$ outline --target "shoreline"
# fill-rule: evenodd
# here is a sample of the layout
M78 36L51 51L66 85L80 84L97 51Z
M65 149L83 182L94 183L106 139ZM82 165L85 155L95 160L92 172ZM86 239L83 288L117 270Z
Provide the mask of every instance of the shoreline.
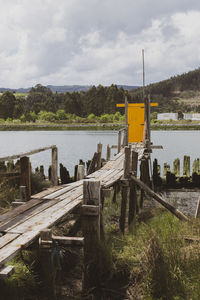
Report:
M105 123L99 124L46 124L36 124L30 123L32 124L0 124L0 131L21 131L48 130L54 131L63 130L117 130L121 129L126 125L122 124ZM200 124L196 123L192 124L151 124L151 130L156 130L154 131L161 130L200 130Z

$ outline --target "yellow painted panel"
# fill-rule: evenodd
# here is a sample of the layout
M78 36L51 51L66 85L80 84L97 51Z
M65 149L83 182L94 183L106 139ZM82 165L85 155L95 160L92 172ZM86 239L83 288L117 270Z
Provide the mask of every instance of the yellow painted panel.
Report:
M144 121L144 107L134 106L132 107L128 107L128 115L129 133L129 137L128 139L129 143L141 142L143 139Z
M129 102L128 107L135 107L139 106L140 107L144 107L144 103L130 103ZM121 103L123 104L116 104L116 107L125 107L125 104ZM153 107L154 106L158 106L158 103L150 103L150 106Z

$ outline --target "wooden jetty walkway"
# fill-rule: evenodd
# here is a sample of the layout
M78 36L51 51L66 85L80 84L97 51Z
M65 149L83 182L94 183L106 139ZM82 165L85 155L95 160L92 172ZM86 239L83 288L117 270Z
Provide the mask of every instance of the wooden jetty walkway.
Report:
M35 195L31 196L31 199L20 206L0 216L0 232L2 236L0 238L0 265L2 268L0 272L0 276L4 276L11 271L11 267L3 267L8 261L18 254L20 250L26 248L40 236L40 232L47 228L51 227L60 221L64 217L71 212L82 203L83 195L83 179L72 183L53 187ZM101 188L106 189L110 187L123 176L124 152L124 148L122 151L116 155L113 159L109 161L99 170L87 176L86 178L101 181ZM138 151L142 152L143 149L139 146Z
M154 147L150 141L150 131L145 142L129 142L128 129L128 125L124 130L124 141L121 145L122 130L118 134L118 145L107 149L107 162L100 168L101 156L99 155L102 150L100 146L97 152L94 156L97 166L91 169L87 176L80 180L69 184L57 185L58 181L57 174L57 149L55 145L48 147L9 157L0 158L0 162L11 158L13 159L20 158L21 170L21 176L25 186L29 189L30 183L30 165L29 158L25 155L30 155L42 151L52 149L52 182L54 186L35 195L30 196L30 189L28 193L28 201L0 216L0 277L8 277L13 273L14 267L6 264L22 250L27 248L34 242L40 240L41 247L50 249L53 241L60 242L69 245L77 244L82 245L84 240L84 254L85 258L84 265L86 266L90 256L96 255L93 246L100 238L100 227L102 219L102 198L109 193L112 187L119 183L121 187L121 213L119 222L119 226L122 233L125 233L125 226L128 197L129 199L129 207L128 224L130 225L133 221L136 209L136 185L169 210L181 220L189 220L184 215L165 201L161 196L157 194L148 186L150 181L149 172L149 154ZM81 213L83 217L82 229L84 238L59 237L52 236L50 228L62 221L71 213L76 210L81 205ZM110 160L110 154L111 148L117 148L117 154ZM137 168L139 159L141 161L140 168L140 181L137 177ZM85 272L85 285L87 288L87 272ZM147 132L151 129L147 125ZM93 166L93 159L90 165Z

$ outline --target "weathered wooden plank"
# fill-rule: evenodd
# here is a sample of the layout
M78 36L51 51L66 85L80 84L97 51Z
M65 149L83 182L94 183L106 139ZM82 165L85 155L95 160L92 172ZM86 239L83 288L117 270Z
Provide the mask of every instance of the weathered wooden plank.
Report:
M9 211L6 213L2 215L0 215L0 225L1 225L10 220L23 213L33 207L38 205L42 202L44 202L44 200L40 199L32 199L23 205L18 207L14 209Z
M0 227L0 232L7 232L16 226L23 223L26 219L26 221L30 219L34 216L48 208L58 203L58 200L52 199L53 200L45 201L43 199L43 203L39 203L42 205L38 205L31 208L18 215L14 218L10 219L5 222Z
M66 205L60 210L55 212L51 215L51 219L49 219L47 223L45 219L44 219L34 223L32 227L31 229L31 227L23 234L19 235L19 237L12 241L12 242L1 249L0 250L0 265L4 264L10 260L18 254L22 247L25 248L29 246L33 241L39 237L40 233L40 231L46 228L51 226L57 221L76 207L80 204L82 200L78 198L77 199L67 205Z
M0 238L0 249L3 248L3 247L11 242L19 236L19 234L9 233L7 233Z
M22 153L9 156L2 157L0 158L0 162L2 161L6 161L11 160L18 159L22 157L38 153L44 151L51 149L57 146L55 145L51 145L53 146L44 147L33 150L26 152Z
M7 266L3 266L0 270L0 278L4 278L3 279L10 277L14 272L14 266L9 265Z
M61 190L59 189L63 189L63 185L61 186L57 186L51 187L39 193L35 194L31 196L31 199L38 198L42 198L51 194L56 191Z
M26 220L22 220L22 222L18 225L12 227L12 229L6 230L4 230L8 232L21 233L21 234L27 232L25 231L33 230L37 224L45 224L45 225L44 229L52 225L57 220L56 218L58 215L58 219L66 214L66 210L65 208L71 203L73 207L73 203L75 203L74 206L76 206L76 199L81 196L82 192L80 191L83 189L79 189L81 190L76 191L70 195L66 195L67 199L58 202L51 206L46 209L35 214L30 218Z

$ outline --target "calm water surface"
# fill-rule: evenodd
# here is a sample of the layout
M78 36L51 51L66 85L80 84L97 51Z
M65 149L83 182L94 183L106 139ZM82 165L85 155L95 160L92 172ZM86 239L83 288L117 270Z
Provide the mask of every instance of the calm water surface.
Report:
M117 144L117 131L0 131L0 139L1 143L0 152L0 157L28 151L38 148L55 144L58 148L58 157L59 163L63 163L73 176L74 169L74 165L77 164L80 158L85 161L90 160L96 150L98 141L99 142L103 143L103 156L106 157L106 148L107 144L112 145ZM182 159L184 155L190 155L192 159L200 157L200 131L152 131L152 140L154 145L162 145L164 149L162 150L153 150L152 159L157 158L160 164L167 162L172 165L173 160L178 157ZM32 167L43 165L45 166L45 173L51 162L51 150L46 151L36 154L30 156ZM117 151L113 148L112 152L113 154Z

